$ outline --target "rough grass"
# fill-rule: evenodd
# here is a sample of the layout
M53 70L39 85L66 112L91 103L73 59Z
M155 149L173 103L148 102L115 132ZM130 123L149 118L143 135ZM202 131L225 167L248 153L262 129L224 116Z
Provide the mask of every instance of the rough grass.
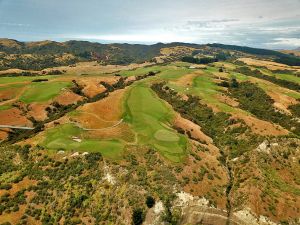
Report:
M140 83L131 88L126 98L125 105L126 112L124 116L125 121L131 124L134 130L138 135L138 143L154 147L157 150L164 156L170 160L176 162L181 162L185 155L186 144L186 138L175 131L168 126L171 122L173 118L173 114L170 108L168 107L160 100L157 97L149 87L142 83Z
M40 102L44 102L49 100L59 95L60 91L64 88L70 87L72 83L66 82L53 82L49 83L33 83L28 86L28 88L20 98L21 101L25 103Z
M42 144L45 148L52 150L62 150L84 152L100 152L105 157L116 159L121 157L122 152L124 147L124 144L117 140L104 140L90 139L86 139L83 131L79 128L71 124L65 124L49 130L46 133L45 139ZM74 136L80 138L83 142L77 142L71 139Z
M292 193L296 195L300 196L300 189L287 182L282 179L276 171L275 169L268 167L266 167L264 171L263 169L263 173L265 177L268 181L270 183L275 187L279 189L280 191L288 193Z

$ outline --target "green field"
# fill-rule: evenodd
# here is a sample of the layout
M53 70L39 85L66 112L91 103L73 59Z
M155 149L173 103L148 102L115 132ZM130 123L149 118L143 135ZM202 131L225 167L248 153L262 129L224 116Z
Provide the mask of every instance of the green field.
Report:
M169 124L171 123L173 116L172 110L168 107L160 100L159 100L148 86L143 83L139 83L130 89L125 102L125 106L126 112L124 116L125 121L131 124L134 130L138 135L138 141L140 144L149 145L153 147L157 150L164 156L174 162L180 162L184 157L187 144L186 138L170 128Z
M267 69L260 69L260 71L264 73L266 75L272 76L276 78L277 79L285 80L288 81L300 84L300 77L298 77L294 74L292 72L288 73L274 73L274 71L271 71Z
M1 77L0 75L0 84L16 83L21 82L29 82L33 80L42 78L43 79L50 79L48 80L59 77L55 75L46 75L44 76L27 76L11 77Z
M184 67L178 67L174 65L174 66L168 65L170 66L155 66L139 68L134 70L127 70L119 72L120 75L123 76L129 77L130 76L134 76L143 75L148 73L151 71L160 71L160 73L156 76L162 79L176 79L185 74L189 73L193 71L193 69L189 69Z
M25 86L27 84L7 84L9 85L2 86L0 87L0 91L10 89L16 89L16 90Z
M12 108L12 106L10 105L0 105L0 110L6 110Z
M198 96L206 103L214 104L216 106L220 109L225 112L230 112L234 111L234 108L224 103L223 103L216 98L216 95L220 94L221 87L215 84L212 78L212 76L209 72L205 73L205 74L197 76L193 79L193 85L191 86L179 86L175 84L171 83L167 85L180 93L189 94Z
M124 146L124 144L117 140L98 140L85 138L85 132L79 128L71 124L65 124L49 130L46 132L45 139L42 144L45 148L52 150L63 150L83 152L100 152L103 156L108 158L117 159L121 157ZM72 137L77 137L81 139L81 142L77 142L72 139Z
M51 83L45 82L47 83L33 83L28 86L28 90L26 90L20 98L21 101L25 103L40 102L44 102L49 100L59 95L60 91L64 88L70 87L72 84L68 82L49 82Z
M296 99L300 99L300 93L296 92L297 91L286 89L284 92L281 87L277 85L270 82L269 85L267 85L261 80L257 78L256 77L257 83L256 81L257 85L265 91L275 91L283 95L285 95ZM231 74L231 78L235 78L240 82L248 81L252 78L251 77L238 73L232 72ZM292 75L287 75L290 76ZM284 75L286 75L285 73Z
M300 77L294 76L296 75L288 74L281 74L275 73L277 74L274 74L277 79L287 80L288 81L300 84Z
M123 76L127 77L131 76L135 76L142 75L149 73L151 71L163 71L167 69L167 66L151 66L147 67L143 67L132 70L124 70L119 72L120 75Z
M183 76L187 74L191 73L196 70L192 69L189 69L184 67L171 67L161 72L158 76L160 79L167 80L174 80L178 79Z

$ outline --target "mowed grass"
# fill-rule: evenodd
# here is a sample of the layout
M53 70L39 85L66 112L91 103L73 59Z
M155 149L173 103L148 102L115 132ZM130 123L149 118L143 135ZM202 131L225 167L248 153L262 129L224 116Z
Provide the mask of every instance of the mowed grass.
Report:
M59 94L63 88L71 87L73 85L69 82L46 82L44 83L33 83L29 85L27 89L20 98L20 102L21 101L25 103L40 102L44 102L49 100L59 95Z
M193 85L191 86L180 86L172 83L168 84L169 86L175 90L180 93L189 94L198 96L206 103L212 104L214 105L222 111L227 112L233 112L234 108L220 101L215 97L219 94L222 94L220 93L221 87L218 86L213 80L212 75L211 73L204 70L205 73L202 74L197 76L193 79Z
M65 124L48 130L45 135L45 138L41 145L46 148L50 150L62 150L84 152L99 152L105 157L115 159L119 159L122 155L124 144L117 140L104 140L90 139L86 138L85 132L79 128L71 124ZM81 142L77 142L72 139L72 137L77 137L81 139Z
M271 82L269 82L267 86L263 79L253 78L245 75L243 74L231 72L230 77L232 78L236 78L239 82L243 82L253 80L255 79L255 83L261 88L265 91L275 91L283 95L285 95L296 99L300 99L300 93L293 90L285 89Z
M157 75L160 79L167 81L175 80L178 79L183 76L187 74L191 73L195 71L194 69L191 69L183 67L169 67L161 72L161 73Z
M183 75L191 72L195 70L184 67L180 67L173 65L168 65L166 66L156 66L144 67L133 70L127 70L119 72L120 75L123 76L130 77L128 76L133 76L144 75L150 72L151 71L155 72L159 71L160 73L157 75L156 76L157 78L166 80L171 79L177 79Z
M284 80L300 84L300 77L298 77L294 74L292 72L290 73L275 73L267 69L260 69L260 71L266 75L276 77L274 78ZM252 69L256 69L254 68L252 67Z
M0 105L0 110L7 110L12 108L12 105Z
M148 67L143 67L131 70L124 70L119 72L120 75L123 76L127 77L131 76L135 76L142 75L149 73L151 71L163 71L167 69L167 67L165 66L150 66Z
M288 74L281 74L275 73L277 74L274 74L277 79L287 80L288 81L300 84L300 77L294 76L296 75Z
M187 145L187 141L185 137L169 127L170 123L172 122L173 116L172 109L166 106L164 102L161 101L147 85L143 83L139 83L130 89L125 100L125 107L126 111L123 119L128 123L132 125L133 129L137 134L138 138L138 144L147 145L152 147L159 151L163 156L174 162L181 162L184 158Z
M48 80L59 77L56 75L46 75L44 76L27 76L11 77L1 77L0 75L0 84L18 83L21 82L29 82L33 80L42 78L43 79L50 79Z

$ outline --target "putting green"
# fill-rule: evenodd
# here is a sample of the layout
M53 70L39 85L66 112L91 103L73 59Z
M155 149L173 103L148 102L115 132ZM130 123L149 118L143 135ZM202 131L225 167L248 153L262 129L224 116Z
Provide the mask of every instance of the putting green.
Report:
M172 142L173 141L179 141L179 139L178 135L174 134L175 133L167 130L159 130L155 132L154 136L157 140L162 141Z
M81 152L100 152L105 157L116 159L121 157L123 151L124 145L121 141L117 140L106 140L88 139L83 131L79 128L71 124L65 124L51 129L46 132L45 139L41 145L48 149L53 150L69 150ZM74 140L75 137L79 139Z

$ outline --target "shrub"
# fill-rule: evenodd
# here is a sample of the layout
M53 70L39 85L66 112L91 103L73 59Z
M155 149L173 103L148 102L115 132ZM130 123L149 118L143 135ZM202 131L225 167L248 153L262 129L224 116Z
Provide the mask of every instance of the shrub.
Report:
M146 204L148 208L152 208L155 204L155 199L153 197L149 196L147 196L146 200Z
M134 225L141 225L143 223L144 219L144 214L142 209L138 208L137 210L136 208L133 212L132 217L132 221Z

